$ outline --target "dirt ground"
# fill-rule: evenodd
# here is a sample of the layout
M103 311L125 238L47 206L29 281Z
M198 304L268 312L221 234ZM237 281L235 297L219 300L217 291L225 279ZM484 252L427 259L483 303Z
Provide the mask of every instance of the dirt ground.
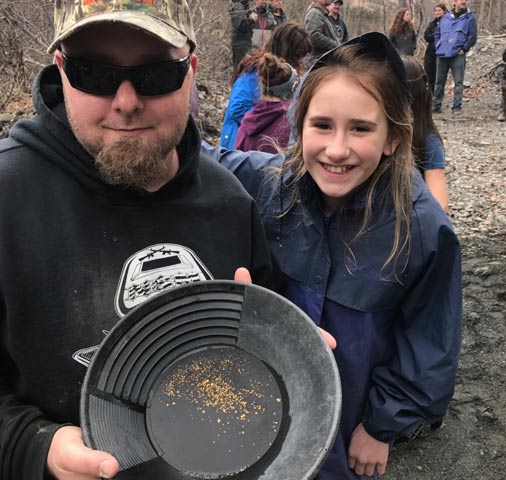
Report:
M443 113L435 117L445 142L451 217L462 244L463 258L464 320L461 358L455 394L444 422L439 430L422 433L417 439L394 446L384 480L437 480L441 479L464 480L494 480L506 478L506 125L496 120L499 103L499 83L487 75L499 61L502 50L506 47L506 35L491 37L480 37L468 60L466 79L471 85L465 90L463 114L455 116L450 112L451 86L445 98ZM201 107L199 121L207 141L216 142L227 97L226 78L202 78L199 86ZM10 105L7 112L16 116L29 114L28 98L24 97ZM0 126L5 135L10 123L6 119Z
M454 397L442 426L439 430L425 434L410 442L397 445L393 450L385 480L435 480L442 479L489 480L506 478L506 123L497 122L499 102L499 84L484 76L500 60L500 54L506 46L506 37L480 38L468 62L465 79L472 85L465 90L463 114L455 116L450 112L451 96L446 95L443 113L435 117L445 142L451 217L462 244L464 309L463 334L460 365Z

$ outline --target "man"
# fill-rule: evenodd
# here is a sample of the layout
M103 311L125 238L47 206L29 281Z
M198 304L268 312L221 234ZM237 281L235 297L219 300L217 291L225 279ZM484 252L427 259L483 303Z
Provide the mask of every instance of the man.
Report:
M110 454L85 447L79 426L80 386L95 348L119 320L138 305L167 288L209 278L232 279L237 266L249 267L256 283L264 283L270 271L270 255L255 205L232 175L204 155L199 155L200 135L189 113L190 94L197 64L195 38L186 1L164 2L68 0L56 2L55 39L50 48L56 62L40 71L33 92L37 114L33 119L17 122L8 139L0 141L0 477L4 480L30 480L48 478L70 480L114 477L119 463Z
M268 9L266 0L255 0L254 14L256 15L253 26L252 48L261 48L269 38L273 29L278 25L271 11Z
M310 35L312 46L312 54L313 59L319 58L323 54L340 44L338 39L336 30L328 15L326 7L329 3L329 0L314 0L306 12L305 19L305 27Z
M466 63L466 55L470 48L477 42L477 25L475 16L467 7L467 0L455 0L454 9L444 15L435 31L435 40L437 61L436 82L433 103L433 112L440 113L448 73L451 69L454 85L454 94L452 112L458 115L462 110L462 99L464 87L464 75Z
M269 10L272 14L273 15L276 22L276 26L286 22L287 21L287 17L282 5L282 0L272 0L271 4L268 6Z
M252 44L253 26L257 17L255 13L250 10L249 4L249 0L232 0L232 1L229 7L229 12L231 20L231 38L232 58L233 68L234 70L242 59L252 48Z
M340 44L345 43L348 39L348 34L346 25L342 18L340 10L343 4L343 0L332 0L330 4L327 7L329 13L329 17L334 26L336 30L338 40Z

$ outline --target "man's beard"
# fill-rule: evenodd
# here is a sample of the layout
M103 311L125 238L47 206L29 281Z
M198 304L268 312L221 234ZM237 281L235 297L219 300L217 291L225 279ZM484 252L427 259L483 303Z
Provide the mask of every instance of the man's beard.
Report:
M171 166L169 162L169 154L179 143L185 130L180 130L164 142L157 142L145 137L126 137L104 147L95 157L95 162L101 177L107 184L126 186L141 189L146 189L151 185L155 184L168 175Z

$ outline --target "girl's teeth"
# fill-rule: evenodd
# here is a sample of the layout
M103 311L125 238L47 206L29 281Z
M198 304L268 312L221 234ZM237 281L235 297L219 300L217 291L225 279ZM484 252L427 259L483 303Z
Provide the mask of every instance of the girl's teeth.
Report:
M324 164L324 169L332 173L338 174L342 174L346 173L352 169L352 167L350 166L332 166Z

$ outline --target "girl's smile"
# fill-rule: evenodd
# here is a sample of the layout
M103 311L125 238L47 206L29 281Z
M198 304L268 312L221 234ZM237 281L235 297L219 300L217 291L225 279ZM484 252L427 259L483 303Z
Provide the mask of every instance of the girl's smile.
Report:
M354 79L344 74L336 74L317 88L311 100L303 123L302 142L303 155L306 168L322 192L322 201L327 215L334 212L340 198L348 194L362 184L373 174L383 155L392 155L399 142L390 140L388 122L381 104Z

